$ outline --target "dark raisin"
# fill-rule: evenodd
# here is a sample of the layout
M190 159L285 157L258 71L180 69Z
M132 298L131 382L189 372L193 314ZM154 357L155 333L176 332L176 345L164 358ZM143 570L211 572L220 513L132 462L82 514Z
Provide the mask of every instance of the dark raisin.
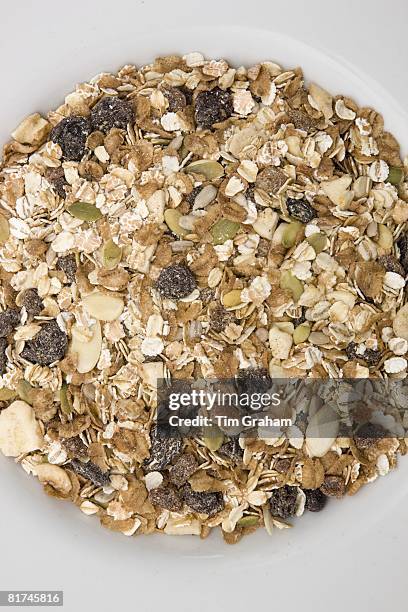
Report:
M202 189L201 185L200 187L195 187L185 198L188 203L192 206L194 205L195 199Z
M314 489L316 490L309 489L305 489L304 491L306 498L305 505L305 509L306 509L312 512L320 512L325 506L328 498L324 495L320 489Z
M240 446L238 437L232 437L229 441L223 444L218 451L220 455L227 457L236 463L240 463L242 460L244 452Z
M277 459L273 467L277 472L281 474L285 474L288 473L292 465L292 460L288 458Z
M174 459L180 455L182 446L182 442L180 437L173 435L171 438L170 435L158 430L157 427L153 427L150 433L151 441L150 455L149 459L145 461L144 467L146 472L155 471L159 471L167 467Z
M63 156L66 160L80 161L85 152L86 146L86 141L91 131L90 123L88 119L80 116L72 116L64 119L53 128L50 134L50 140L58 144L62 148Z
M152 504L161 508L169 510L174 512L178 512L182 509L183 505L182 499L174 488L170 486L161 486L157 488L152 490L151 490L149 494L149 498Z
M179 457L176 462L175 465L170 467L169 472L169 479L175 486L180 487L186 483L188 479L198 468L198 464L195 458L192 454L184 454Z
M121 99L116 96L108 96L99 101L93 108L91 112L91 122L93 130L98 130L107 133L113 128L126 129L128 124L134 120L134 113L132 103L129 101Z
M207 305L214 300L215 296L215 289L209 288L210 287L205 287L201 289L200 294L200 300L204 303L202 304Z
M80 459L84 460L88 458L88 447L84 443L79 436L76 436L71 438L67 438L62 441L62 445L67 452L69 457L72 458Z
M234 315L230 312L225 309L221 304L218 304L211 310L209 320L210 328L217 333L221 333L227 326L230 323L234 320Z
M286 519L295 515L296 511L298 491L298 488L286 485L283 487L273 490L269 503L272 516L277 517L282 519Z
M317 212L306 200L302 199L287 198L286 203L289 215L293 218L303 223L309 223L313 218L317 217Z
M162 91L168 102L168 112L176 112L186 107L187 103L186 96L182 89L175 87L167 86L162 89Z
M281 170L272 166L266 168L259 173L257 177L256 184L256 188L261 189L269 194L269 195L276 194L279 190L286 182L288 178L285 173Z
M351 341L346 347L345 351L347 355L350 360L359 359L364 361L367 365L372 366L377 365L381 358L382 354L380 350L376 349L368 349L366 348L363 352L359 351L359 345Z
M58 195L62 198L66 198L65 186L68 184L65 178L64 170L61 166L56 168L47 168L45 173L45 177L48 181L54 188Z
M401 275L405 278L406 272L401 264L395 256L391 255L383 255L378 258L378 262L384 267L387 272L394 272Z
M197 285L195 276L187 266L182 264L173 264L162 270L158 278L156 286L160 294L164 297L176 300L181 299L193 292Z
M110 486L110 479L107 473L102 471L100 467L91 461L83 462L77 459L73 459L66 467L71 469L78 475L90 481L94 484L101 487Z
M189 508L198 513L202 514L206 514L209 516L213 516L225 508L224 507L223 495L219 492L197 492L193 491L190 485L186 485L183 489L183 495L184 501Z
M293 319L292 321L295 328L302 324L306 321L305 313L305 309L306 308L302 307L302 311L300 316Z
M359 427L354 437L355 443L358 449L363 450L369 449L376 444L378 440L386 438L390 436L389 432L382 427L382 426L371 423L366 423Z
M0 338L0 374L1 376L5 374L7 367L7 362L6 351L8 344L6 338Z
M17 326L20 322L20 315L19 310L10 308L0 313L0 338L4 338L8 336Z
M30 362L42 365L49 365L54 362L62 359L65 355L68 345L68 341L66 333L62 331L55 320L46 323L33 339L26 342L23 350L21 356Z
M408 233L404 233L398 240L397 245L399 250L400 256L400 262L406 273L408 272Z
M253 394L254 393L266 393L273 383L266 368L246 368L238 371L236 381L236 385L239 393Z
M75 256L74 254L69 254L58 258L56 265L57 270L63 271L65 274L69 282L72 283L76 281L76 274L77 268Z
M321 486L321 490L324 495L331 497L335 497L340 498L344 496L346 489L344 478L340 476L330 475L326 475L323 483Z
M23 298L23 305L29 315L36 316L40 314L44 307L43 302L38 293L37 289L32 288L25 291Z
M216 87L211 90L200 92L197 96L195 102L195 118L197 125L206 128L211 128L214 123L218 123L226 120L232 115L233 109L232 98L229 92Z
M287 113L291 121L296 129L300 129L308 131L316 126L316 120L305 113L296 109L290 109Z

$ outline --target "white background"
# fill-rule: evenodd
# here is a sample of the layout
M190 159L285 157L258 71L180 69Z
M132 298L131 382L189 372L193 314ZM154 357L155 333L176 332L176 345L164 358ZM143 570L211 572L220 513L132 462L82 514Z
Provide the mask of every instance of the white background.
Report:
M324 514L305 517L290 534L283 532L270 539L263 533L231 549L213 538L205 543L169 538L127 539L101 530L98 525L71 506L45 497L37 484L1 456L0 461L0 589L65 589L65 610L138 610L142 611L227 610L238 612L245 610L365 611L380 612L385 608L406 609L407 465L355 498L331 504ZM225 54L240 61L253 55L290 64L298 49L295 41L286 58L274 55L274 35L259 55L259 36L254 32L252 41L250 28L262 28L286 34L342 58L380 84L404 107L408 94L406 73L408 5L404 0L328 1L285 1L244 0L161 1L90 0L62 2L43 0L39 2L11 2L1 7L0 66L0 139L2 143L21 118L34 110L47 111L77 82L124 63L141 63L164 51L203 50L214 56ZM399 121L386 94L378 93L376 101L395 131ZM320 82L335 82L334 74L326 74L308 58L307 76ZM192 26L201 26L200 48L192 48ZM360 102L368 104L371 99L359 99L350 75L350 90ZM344 78L333 91L347 93ZM400 136L407 146L407 124L403 124ZM303 65L303 51L299 50L297 63ZM246 27L232 32L230 26Z

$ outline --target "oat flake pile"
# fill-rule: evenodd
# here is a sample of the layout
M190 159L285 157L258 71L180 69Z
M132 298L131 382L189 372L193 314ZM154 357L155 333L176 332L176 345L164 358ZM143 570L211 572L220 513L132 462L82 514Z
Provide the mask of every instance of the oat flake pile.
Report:
M408 261L408 162L402 163L398 141L384 129L382 115L343 96L334 96L315 84L305 85L301 69L287 70L270 61L248 68L233 68L224 60L206 60L197 52L181 57L164 57L140 69L128 64L116 74L100 74L65 97L65 103L45 117L33 113L19 125L6 145L0 172L0 302L0 449L42 483L47 494L74 502L85 514L97 515L102 525L130 536L155 532L206 536L219 525L226 541L232 543L263 525L267 532L290 526L292 517L322 510L328 498L351 495L395 466L397 455L406 453L404 435L377 439L371 430L354 442L346 438L323 439L311 447L301 435L288 431L276 440L230 438L221 431L216 440L162 438L155 429L155 387L157 378L234 377L256 376L332 378L407 377L408 313L404 290Z

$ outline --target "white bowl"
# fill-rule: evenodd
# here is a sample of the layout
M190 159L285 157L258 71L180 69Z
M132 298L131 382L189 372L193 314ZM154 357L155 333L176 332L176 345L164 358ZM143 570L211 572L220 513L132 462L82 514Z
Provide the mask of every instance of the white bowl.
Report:
M72 505L46 497L37 482L4 457L0 457L0 474L3 498L0 525L1 544L7 559L6 567L0 573L0 582L7 577L7 583L0 588L63 588L78 607L79 598L88 603L93 599L100 610L114 604L114 592L128 602L134 587L140 594L143 611L149 609L149 601L169 600L177 608L174 590L180 587L183 576L189 576L190 584L183 587L185 596L193 598L193 572L214 579L219 572L252 582L257 580L271 563L284 563L288 567L295 568L301 584L302 567L324 549L352 547L365 531L373 530L407 494L408 460L401 459L402 467L395 473L366 488L354 498L330 502L326 510L318 515L309 513L295 522L295 529L278 532L270 539L262 529L235 547L228 547L215 534L204 541L191 537L156 536L128 538L100 529L98 521L84 515ZM103 15L99 15L83 38L70 34L75 18L67 18L69 26L64 26L63 17L51 28L47 42L39 40L30 32L30 17L22 28L32 42L32 49L15 49L13 60L1 61L3 81L10 84L2 98L0 140L4 142L14 127L25 115L37 110L45 112L59 104L77 81L87 80L99 72L116 69L126 63L145 64L160 54L198 50L210 57L225 57L236 65L269 59L288 67L301 65L308 80L316 81L333 93L347 94L362 105L372 106L384 114L386 126L408 148L407 115L381 86L354 68L324 52L274 31L242 27L164 29L144 32L130 20L123 23L120 32L107 39ZM208 599L210 587L200 584L197 596L204 602ZM230 599L218 585L217 602L225 607ZM280 575L282 588L289 588L290 580ZM240 609L238 594L233 597L234 609ZM160 593L160 584L167 584L168 593ZM94 584L99 584L96 595L91 593ZM23 578L16 569L23 564ZM106 585L99 583L106 576ZM92 588L87 590L87 580Z

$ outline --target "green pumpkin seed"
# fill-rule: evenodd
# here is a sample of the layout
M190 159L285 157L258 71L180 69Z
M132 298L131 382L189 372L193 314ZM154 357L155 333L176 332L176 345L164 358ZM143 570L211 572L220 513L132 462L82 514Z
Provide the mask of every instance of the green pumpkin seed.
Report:
M4 244L8 239L10 235L9 223L7 219L2 215L0 215L0 244Z
M0 389L0 401L6 401L11 399L15 397L16 395L16 391L14 390L9 389L5 388L1 388L3 389Z
M215 425L203 428L203 435L202 439L207 448L212 451L216 451L220 448L223 443L224 439L224 435L222 431L218 428L219 427Z
M293 340L295 345L300 344L306 341L309 336L310 332L310 326L308 323L304 323L296 327L296 328L293 333Z
M60 392L60 396L61 410L64 414L68 416L72 413L73 407L70 399L68 393L68 388L66 383L64 382L62 385Z
M180 226L179 221L183 215L176 209L167 209L164 213L164 219L167 225L172 232L179 237L183 237L187 235L190 231Z
M34 387L31 386L30 383L23 379L18 382L17 387L17 392L21 400L22 400L29 404L32 404L33 400L33 395Z
M282 245L286 248L290 248L294 246L296 242L296 239L300 229L302 228L302 224L297 221L293 221L295 222L288 223L282 234Z
M321 233L315 233L313 234L307 238L307 242L312 246L316 253L317 254L318 254L323 251L326 247L327 243L327 238L325 234Z
M259 524L259 518L258 516L248 515L249 516L245 516L238 520L237 525L240 527L251 527Z
M224 172L224 168L219 162L212 160L199 160L193 162L187 166L186 165L185 171L188 173L194 173L204 175L207 180L212 180L217 179L223 176Z
M78 201L73 204L68 208L68 212L73 216L81 220L89 222L96 221L102 217L102 213L97 207L92 204L86 202L82 202Z
M122 253L122 249L111 239L104 244L102 253L103 257L103 261L104 267L110 270L114 269L117 266L121 259Z
M297 302L304 290L303 283L293 275L290 271L286 271L281 275L280 285L282 289L285 289L290 291L292 295L295 302Z
M396 186L400 184L403 179L404 175L404 173L403 169L399 167L391 166L389 169L389 174L386 180L388 182Z
M211 236L212 234L214 244L217 245L224 244L228 240L232 240L240 229L240 223L235 222L225 218L222 218L214 224L210 230Z

